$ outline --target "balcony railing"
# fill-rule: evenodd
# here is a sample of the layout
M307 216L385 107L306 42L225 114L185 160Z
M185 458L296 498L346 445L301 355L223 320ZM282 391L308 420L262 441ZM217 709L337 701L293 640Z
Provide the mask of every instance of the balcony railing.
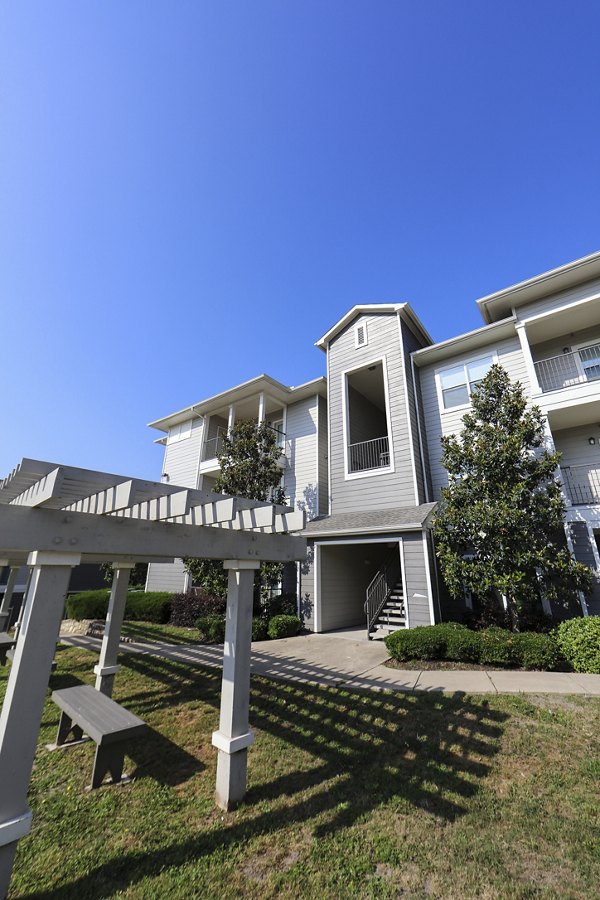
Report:
M600 343L536 362L535 367L539 384L542 392L547 392L600 379Z
M561 473L566 491L573 505L580 505L600 503L600 469L582 465L575 466L561 466Z
M223 447L223 440L227 432L226 428L219 426L216 436L206 440L202 455L202 461L212 460L216 458L221 454ZM286 455L286 434L279 429L268 426L275 434L277 447L281 449L284 456Z
M389 440L387 436L348 445L348 458L349 472L351 473L376 469L390 466Z

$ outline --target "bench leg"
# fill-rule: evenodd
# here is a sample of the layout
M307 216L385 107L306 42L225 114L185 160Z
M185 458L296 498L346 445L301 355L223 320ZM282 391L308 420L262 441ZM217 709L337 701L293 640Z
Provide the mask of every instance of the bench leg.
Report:
M101 786L107 773L110 772L112 783L117 783L121 781L124 762L124 749L122 744L110 744L106 746L97 745L90 789L94 789Z
M72 734L72 742L81 741L83 737L83 732L80 726L74 724L69 716L62 710L59 722L56 740L56 746L61 746L67 743L68 734Z

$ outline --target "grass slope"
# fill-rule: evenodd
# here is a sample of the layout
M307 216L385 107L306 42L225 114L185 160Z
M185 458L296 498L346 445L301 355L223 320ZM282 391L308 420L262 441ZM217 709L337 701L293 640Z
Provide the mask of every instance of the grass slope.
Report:
M594 897L600 880L599 811L597 800L600 701L585 698L483 697L362 693L253 679L251 722L257 737L249 755L249 790L246 803L234 813L224 814L213 805L216 753L210 744L210 733L218 726L219 670L192 669L170 661L126 655L116 681L115 699L145 719L153 729L149 737L132 744L126 768L136 777L130 785L83 793L91 773L93 744L49 754L43 745L53 739L59 714L50 700L46 705L30 795L34 818L33 832L20 842L10 897L69 898L291 898L388 897L499 898ZM52 689L93 680L94 653L62 647L57 653L58 667L50 682ZM1 690L6 684L6 669L0 673Z

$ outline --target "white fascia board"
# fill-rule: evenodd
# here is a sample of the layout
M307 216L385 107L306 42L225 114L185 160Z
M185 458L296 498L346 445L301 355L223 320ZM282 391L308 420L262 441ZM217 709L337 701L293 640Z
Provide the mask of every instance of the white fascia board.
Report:
M516 317L513 315L498 322L486 325L480 328L415 351L411 355L415 364L419 367L435 363L476 350L479 350L502 339L516 335Z
M594 253L553 269L481 298L476 301L484 320L489 323L493 320L494 307L506 307L518 306L536 299L548 293L567 289L577 284L600 276L600 250Z
M384 304L365 304L355 305L318 340L314 345L325 352L328 344L334 336L347 326L355 317L361 314L396 313L408 304L402 303L388 303Z

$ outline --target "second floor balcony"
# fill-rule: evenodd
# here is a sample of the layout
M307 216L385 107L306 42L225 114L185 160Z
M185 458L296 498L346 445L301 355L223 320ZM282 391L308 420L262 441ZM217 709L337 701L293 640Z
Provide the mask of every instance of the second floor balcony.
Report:
M224 439L227 433L227 428L219 426L215 434L207 438L204 443L201 458L201 462L214 461L222 454L224 443ZM286 435L279 427L270 427L270 430L275 434L277 445L282 452L281 465L285 466L286 450Z
M350 473L361 472L381 468L390 467L389 438L386 436L348 445L348 469Z
M539 385L543 393L558 390L572 386L600 380L600 343L597 343L549 358L534 363Z
M600 468L596 468L585 465L577 465L573 466L561 466L561 474L566 494L573 505L587 505L600 504Z

